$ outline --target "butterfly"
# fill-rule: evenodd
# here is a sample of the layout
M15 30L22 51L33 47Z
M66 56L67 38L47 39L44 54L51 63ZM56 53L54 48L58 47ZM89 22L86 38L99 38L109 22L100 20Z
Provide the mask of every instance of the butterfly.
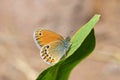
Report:
M40 56L43 60L44 61L49 64L54 64L61 60L66 54L66 53L69 49L71 44L70 43L70 37L68 37L65 39L60 35L55 32L45 29L44 29L38 28L40 29L35 30L33 36L34 40L36 44L40 50Z

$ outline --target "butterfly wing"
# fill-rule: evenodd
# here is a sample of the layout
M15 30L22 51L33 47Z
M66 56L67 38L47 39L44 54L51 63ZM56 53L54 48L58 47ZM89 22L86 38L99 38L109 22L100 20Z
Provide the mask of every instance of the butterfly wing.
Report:
M34 33L33 38L34 36L34 40L38 47L40 48L45 45L51 43L49 42L53 42L59 40L63 41L64 39L62 36L56 33L49 30L43 29L37 29Z
M57 41L55 41L48 44L42 47L42 49L40 51L40 55L43 60L49 64L53 64L59 61L65 54L68 49L64 46L64 42L59 40Z

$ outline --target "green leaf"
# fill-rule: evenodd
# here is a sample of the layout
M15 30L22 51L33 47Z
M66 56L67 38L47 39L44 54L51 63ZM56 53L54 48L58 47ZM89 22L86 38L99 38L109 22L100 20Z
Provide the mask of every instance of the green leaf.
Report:
M66 58L63 59L56 64L43 71L38 77L37 80L68 80L69 75L72 69L81 61L93 51L95 46L95 39L94 32L93 28L98 21L100 17L100 15L95 15L92 19L77 31L73 37L72 37L70 42L72 43L72 44L69 51L68 52Z

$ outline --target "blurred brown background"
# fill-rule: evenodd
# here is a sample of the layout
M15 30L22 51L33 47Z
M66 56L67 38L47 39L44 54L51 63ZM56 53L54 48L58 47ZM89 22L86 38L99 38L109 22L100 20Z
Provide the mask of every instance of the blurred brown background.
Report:
M101 14L101 18L100 22L96 25L95 30L96 39L97 41L95 51L75 68L74 69L71 74L69 80L120 80L120 19L120 0L0 0L0 80L35 80L35 79L42 70L43 70L50 66L43 62L39 56L39 50L35 44L33 40L33 33L35 29L39 27L43 27L57 32L64 36L64 37L68 36L72 36L77 30L81 26L87 22L93 15L97 13Z

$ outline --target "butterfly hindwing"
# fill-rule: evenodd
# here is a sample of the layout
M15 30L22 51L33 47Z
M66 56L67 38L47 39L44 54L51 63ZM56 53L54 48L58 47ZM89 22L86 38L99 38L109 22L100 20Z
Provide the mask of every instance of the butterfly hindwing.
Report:
M40 54L42 58L42 60L43 58L45 62L52 63L56 63L57 62L65 55L66 51L67 48L64 47L64 43L62 41L58 40L59 41L52 42L42 47L41 52L40 50ZM45 54L45 52L46 52L46 53Z

